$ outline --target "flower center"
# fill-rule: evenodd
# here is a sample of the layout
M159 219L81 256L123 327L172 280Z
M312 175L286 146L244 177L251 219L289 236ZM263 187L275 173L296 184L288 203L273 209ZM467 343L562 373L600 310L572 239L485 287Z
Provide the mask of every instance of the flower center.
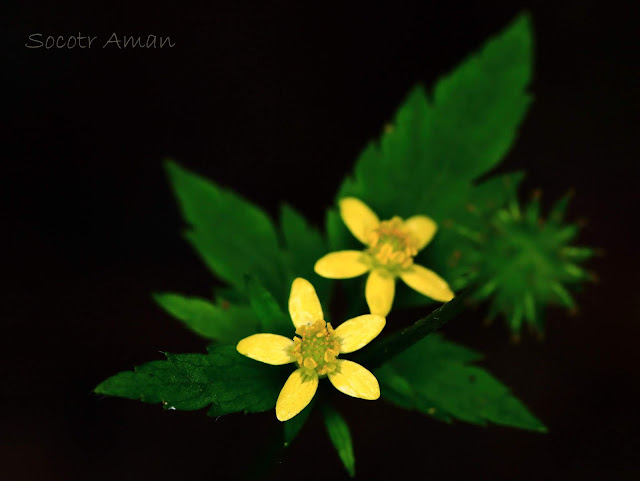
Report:
M402 219L396 216L389 220L382 221L378 227L369 234L369 247L368 251L372 258L375 264L381 265L390 268L409 268L413 263L413 258L417 253L417 249L409 234L404 228Z
M312 325L301 326L296 330L296 334L301 337L293 337L294 345L291 352L299 366L311 371L316 370L318 375L325 375L336 370L337 367L336 360L340 350L340 345L338 340L330 323L327 323L323 320L317 320Z

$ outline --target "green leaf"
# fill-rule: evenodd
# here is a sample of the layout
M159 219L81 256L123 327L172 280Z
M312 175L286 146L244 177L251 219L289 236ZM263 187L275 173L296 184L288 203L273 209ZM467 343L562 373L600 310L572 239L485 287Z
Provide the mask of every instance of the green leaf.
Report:
M381 385L382 395L389 401L406 409L415 410L447 422L455 419L479 425L486 425L488 421L496 424L541 432L546 432L546 428L503 384L481 367L467 364L482 358L478 353L446 340L437 334L424 339L391 360L374 372Z
M268 290L263 287L258 280L250 276L247 276L246 283L247 287L246 289L251 307L260 320L261 332L280 334L289 337L293 336L295 329L289 316L283 312L275 299Z
M314 270L315 262L329 251L327 245L321 233L306 221L304 217L291 207L285 204L281 209L281 228L286 250L284 254L285 262L289 269L289 286L295 277L302 277L310 281L314 286L321 302L328 302L330 281L317 275Z
M232 192L180 166L176 162L169 161L165 164L167 172L181 207L184 218L189 225L186 236L209 268L214 274L240 290L244 289L244 276L248 273L256 274L271 291L284 295L284 280L279 269L280 255L276 231L270 219L261 209Z
M330 404L326 403L323 407L323 416L326 428L330 438L337 452L339 457L351 478L355 477L355 459L350 431L346 421Z
M283 423L284 441L284 446L288 447L299 433L307 421L312 411L315 404L315 396L308 405L298 414L291 419Z
M172 293L157 293L152 296L156 302L171 315L183 322L186 327L203 337L227 343L234 343L256 332L258 324L256 317L252 310L247 306L221 305L216 305L204 299L193 297L188 297Z
M218 416L235 412L259 412L273 409L280 390L291 370L263 364L240 355L233 346L213 346L208 354L166 354L167 361L153 361L137 367L132 371L121 372L105 380L94 389L95 393L138 400L148 403L162 403L165 409L188 410L198 410L210 405L209 416Z
M502 32L487 42L481 50L469 57L451 73L438 81L430 98L422 87L416 87L409 95L378 143L372 143L365 148L355 166L353 177L346 179L339 192L339 197L350 195L359 198L368 204L383 218L399 215L405 217L420 213L428 215L440 222L467 197L466 192L472 181L496 166L511 146L530 102L530 96L526 91L531 76L532 50L532 38L530 22L526 15L521 15Z

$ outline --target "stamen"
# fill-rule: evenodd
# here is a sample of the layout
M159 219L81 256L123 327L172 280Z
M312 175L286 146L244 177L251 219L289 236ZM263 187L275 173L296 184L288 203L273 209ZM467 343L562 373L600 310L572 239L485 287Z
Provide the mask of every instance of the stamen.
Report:
M409 268L413 263L413 258L417 253L417 249L409 232L405 230L404 223L401 218L396 216L389 220L381 222L379 226L369 234L368 242L369 246L368 251L371 257L372 263L392 270Z
M296 330L296 334L301 337L295 337L291 353L298 365L310 371L316 371L318 375L325 375L336 370L337 366L336 359L340 351L340 345L338 340L331 325L322 320L316 320L313 324L309 325L301 326Z

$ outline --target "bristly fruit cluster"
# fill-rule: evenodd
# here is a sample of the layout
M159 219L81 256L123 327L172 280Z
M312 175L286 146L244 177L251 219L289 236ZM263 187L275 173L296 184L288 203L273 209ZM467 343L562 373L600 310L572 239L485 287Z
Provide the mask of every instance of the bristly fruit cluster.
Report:
M475 225L483 225L483 230L468 230L460 231L467 242L460 245L453 255L451 261L454 265L459 260L467 270L467 279L473 287L473 298L477 300L489 300L488 322L499 316L504 317L512 333L514 341L518 339L524 323L541 336L543 332L545 307L549 305L561 305L572 311L576 311L576 304L569 290L581 287L584 281L593 279L594 275L580 265L595 254L595 249L571 245L580 230L579 224L565 222L565 213L570 196L565 196L556 203L545 218L541 213L540 192L536 191L529 202L521 207L514 196L501 208L488 212L469 203L467 210L472 214L483 218ZM455 223L449 227L457 230Z

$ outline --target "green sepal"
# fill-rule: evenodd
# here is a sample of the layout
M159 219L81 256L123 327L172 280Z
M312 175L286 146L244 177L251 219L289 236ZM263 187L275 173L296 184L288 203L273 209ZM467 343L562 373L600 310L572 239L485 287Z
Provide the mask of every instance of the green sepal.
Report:
M355 458L350 431L347 423L343 416L328 403L325 403L322 410L324 422L330 439L336 450L338 455L350 477L355 477Z
M207 354L165 354L167 359L163 361L153 361L137 367L132 371L121 372L105 380L96 387L95 393L137 400L148 403L161 403L165 409L188 410L197 410L211 405L208 415L219 416L235 412L260 412L273 409L278 395L291 369L285 366L279 367L263 364L245 357L238 353L234 346L218 345L211 346Z
M223 301L217 305L207 300L196 297L189 297L173 293L154 293L153 298L164 310L180 321L188 328L197 334L205 338L226 343L234 343L256 332L258 324L256 316L249 306L242 306L230 305Z

